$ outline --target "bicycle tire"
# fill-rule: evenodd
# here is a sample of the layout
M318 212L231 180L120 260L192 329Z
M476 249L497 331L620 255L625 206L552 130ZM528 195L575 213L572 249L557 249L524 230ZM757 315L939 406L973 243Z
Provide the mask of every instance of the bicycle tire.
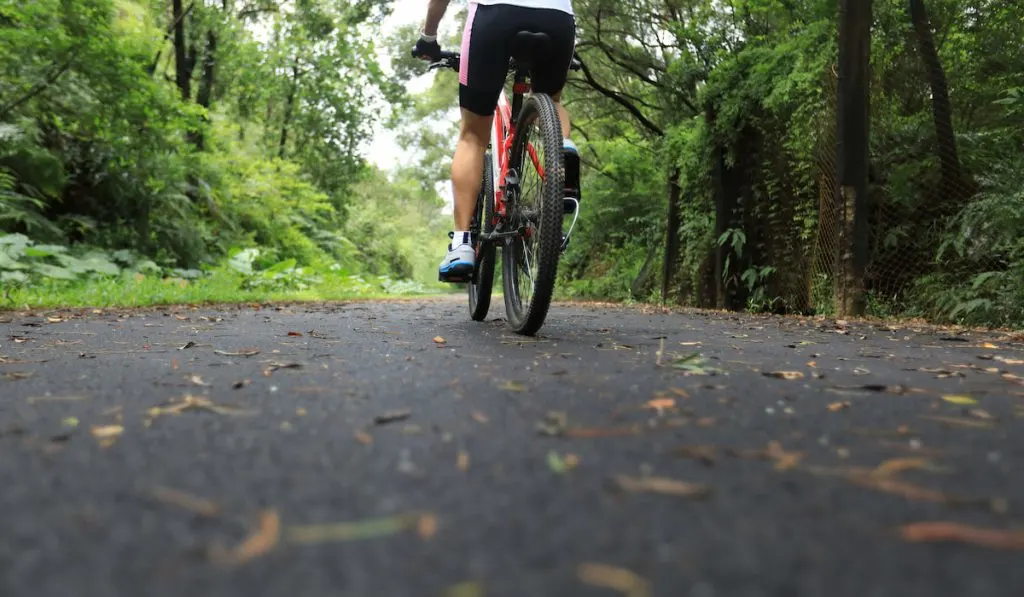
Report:
M473 275L468 285L469 306L471 318L476 321L483 321L488 313L491 299L495 268L496 253L494 242L485 243L477 253L477 264ZM487 152L484 158L484 166L481 189L477 201L471 225L471 233L480 247L479 233L483 232L492 232L494 228L494 186L492 154Z
M563 142L559 117L552 98L545 94L532 94L524 103L515 128L516 134L509 158L510 171L516 172L522 181L523 167L528 161L527 149L530 138L529 126L539 120L539 135L543 144L543 169L545 173L539 199L539 229L535 235L537 272L533 280L533 292L528 304L524 308L517 284L519 259L516 253L520 237L504 244L502 254L504 299L506 308L506 322L516 334L533 336L542 327L550 307L561 253L564 185ZM509 210L518 212L522 196L518 193Z

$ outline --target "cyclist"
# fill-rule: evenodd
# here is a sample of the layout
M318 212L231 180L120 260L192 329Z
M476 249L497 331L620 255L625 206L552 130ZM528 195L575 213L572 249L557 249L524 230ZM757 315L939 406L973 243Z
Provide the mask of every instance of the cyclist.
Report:
M461 112L461 128L451 167L454 202L454 231L449 234L448 252L439 267L439 280L450 282L466 282L474 270L475 254L469 228L482 180L485 153L489 142L496 105L507 75L512 43L517 33L524 30L546 33L550 38L549 57L532 65L531 82L533 91L550 94L559 112L564 142L566 196L579 198L579 158L577 148L571 140L569 115L560 101L575 49L575 17L570 0L471 0L461 42L459 101ZM415 57L435 62L441 59L441 49L436 39L438 27L450 0L429 0L425 25L413 51ZM571 212L575 203L566 201L566 210Z

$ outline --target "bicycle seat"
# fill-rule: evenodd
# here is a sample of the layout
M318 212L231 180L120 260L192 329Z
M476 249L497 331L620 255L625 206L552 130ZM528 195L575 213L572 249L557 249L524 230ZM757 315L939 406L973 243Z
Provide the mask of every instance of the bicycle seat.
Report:
M512 56L518 63L528 63L543 59L547 55L550 44L550 39L548 35L542 32L520 31L514 38L512 50Z

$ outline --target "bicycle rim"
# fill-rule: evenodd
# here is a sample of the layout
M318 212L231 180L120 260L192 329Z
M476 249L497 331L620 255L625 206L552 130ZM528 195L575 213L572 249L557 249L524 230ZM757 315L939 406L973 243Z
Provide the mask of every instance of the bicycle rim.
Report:
M522 233L506 241L503 247L503 283L507 322L516 333L533 336L544 323L553 294L561 248L563 213L564 176L561 127L553 101L546 94L531 95L524 104L516 128L516 136L510 155L510 170L519 177L518 191L509 198L507 218L511 229L518 229Z

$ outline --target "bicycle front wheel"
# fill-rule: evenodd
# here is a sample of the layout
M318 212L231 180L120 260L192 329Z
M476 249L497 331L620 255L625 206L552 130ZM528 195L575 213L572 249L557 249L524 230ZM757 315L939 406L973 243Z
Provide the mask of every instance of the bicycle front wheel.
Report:
M506 241L502 249L503 283L507 323L517 334L534 335L543 324L550 306L556 279L562 239L564 181L563 144L560 120L553 101L546 94L534 94L525 101L515 128L515 138L509 158L509 173L518 178L517 191L508 195L507 220L512 230L518 230L519 234Z

